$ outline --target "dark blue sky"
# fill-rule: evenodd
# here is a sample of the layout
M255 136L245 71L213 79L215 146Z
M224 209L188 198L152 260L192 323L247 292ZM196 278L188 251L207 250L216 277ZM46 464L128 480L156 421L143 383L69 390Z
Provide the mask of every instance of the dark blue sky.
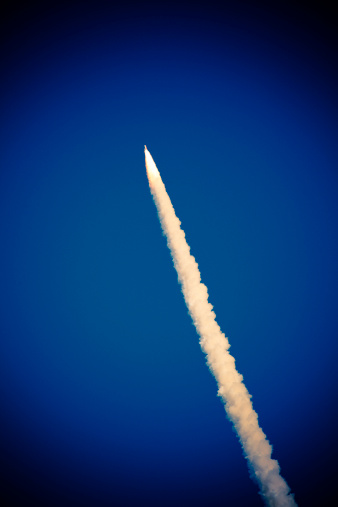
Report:
M8 506L209 506L262 506L256 485L252 482L238 440L227 419L187 312L150 194L144 166L143 144L147 145L159 169L210 294L220 326L230 340L232 351L280 467L300 506L326 506L335 487L338 310L337 305L337 76L333 11L324 3L316 11L297 3L231 3L127 4L73 2L9 7L2 20L0 200L1 268L0 338L2 491Z

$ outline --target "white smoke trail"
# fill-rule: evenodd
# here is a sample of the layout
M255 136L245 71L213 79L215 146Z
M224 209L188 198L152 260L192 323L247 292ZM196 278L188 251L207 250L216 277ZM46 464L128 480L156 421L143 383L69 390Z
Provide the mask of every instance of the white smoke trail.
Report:
M222 398L225 404L225 409L236 430L246 456L249 462L249 467L259 484L263 498L269 507L295 507L296 503L285 480L280 476L278 462L271 458L272 448L258 423L258 415L253 409L249 394L243 382L243 377L236 371L235 360L228 350L230 346L228 340L222 332L216 321L216 316L211 305L208 301L207 287L201 281L200 273L195 259L190 253L190 248L186 241L185 236L157 168L149 152L145 146L145 160L150 189L156 205L162 228L167 238L168 245L171 252L186 304L194 324L200 337L200 346L207 356L207 363L217 382L219 388L218 393Z

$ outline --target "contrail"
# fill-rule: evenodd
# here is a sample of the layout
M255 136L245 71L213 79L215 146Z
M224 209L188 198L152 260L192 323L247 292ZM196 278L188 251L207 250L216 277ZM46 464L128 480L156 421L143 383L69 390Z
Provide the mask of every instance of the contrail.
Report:
M176 214L156 166L151 155L145 145L145 160L150 189L157 209L162 228L167 238L168 244L189 313L200 337L200 344L207 357L207 363L218 384L218 393L223 400L228 417L235 427L250 468L261 489L261 493L267 505L271 507L295 507L296 503L285 480L280 475L278 462L271 458L272 448L258 423L258 417L252 406L251 397L243 382L243 378L236 369L234 357L228 352L230 346L228 340L222 332L216 321L216 316L211 305L208 301L208 293L207 288L201 281L200 273L195 259L190 253L190 248L186 240L184 231L180 227L181 223Z

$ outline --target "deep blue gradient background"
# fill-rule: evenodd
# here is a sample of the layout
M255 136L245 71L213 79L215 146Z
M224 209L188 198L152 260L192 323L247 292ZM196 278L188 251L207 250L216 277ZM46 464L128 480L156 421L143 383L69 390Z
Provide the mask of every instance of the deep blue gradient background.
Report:
M331 505L335 471L337 400L337 199L335 23L328 5L304 10L300 4L212 4L127 4L75 2L44 5L9 8L4 14L2 32L0 232L1 236L0 372L1 378L1 476L5 505L98 506L261 506L262 502L219 398L185 306L146 181L143 148L145 142L154 157L199 266L222 330L229 336L233 356L251 394L261 425L274 447L274 455L300 506Z

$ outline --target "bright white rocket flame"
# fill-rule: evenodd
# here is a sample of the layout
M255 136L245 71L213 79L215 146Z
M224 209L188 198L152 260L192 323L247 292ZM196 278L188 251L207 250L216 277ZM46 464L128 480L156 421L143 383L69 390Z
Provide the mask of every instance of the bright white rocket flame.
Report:
M145 159L147 174L149 182L150 183L155 179L160 177L160 175L155 163L151 155L147 149L146 145L144 148L145 155Z
M222 332L216 321L216 316L211 305L208 301L208 294L207 287L202 283L198 266L194 258L190 253L190 248L186 241L184 232L180 226L180 222L176 214L156 166L149 152L145 146L145 159L150 188L157 208L162 228L167 238L168 246L171 252L186 304L200 338L200 346L207 356L207 363L219 386L218 394L223 400L227 414L235 428L255 478L260 485L261 493L266 503L271 507L295 507L296 504L284 479L280 476L278 462L271 458L272 448L258 423L258 417L252 406L251 397L243 382L243 378L236 369L234 357L228 352L230 346L228 340Z

